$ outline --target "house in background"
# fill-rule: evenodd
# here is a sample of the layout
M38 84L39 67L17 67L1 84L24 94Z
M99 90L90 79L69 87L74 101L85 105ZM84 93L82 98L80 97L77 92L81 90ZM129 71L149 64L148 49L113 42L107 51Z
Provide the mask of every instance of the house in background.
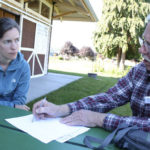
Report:
M24 55L25 58L30 65L31 71L31 77L37 77L42 75L47 74L49 58L50 48L51 39L52 25L53 20L81 21L85 21L92 22L98 21L97 17L89 1L90 0L0 0L0 17L8 17L12 18L16 20L20 26L21 30L20 43L20 50Z

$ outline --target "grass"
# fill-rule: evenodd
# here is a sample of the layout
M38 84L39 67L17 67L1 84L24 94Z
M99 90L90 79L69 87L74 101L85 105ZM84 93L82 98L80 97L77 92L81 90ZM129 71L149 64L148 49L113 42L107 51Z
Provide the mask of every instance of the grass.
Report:
M82 78L63 87L57 90L46 95L48 101L52 102L56 104L63 104L71 102L73 102L87 96L95 94L102 92L104 92L108 90L108 88L112 87L118 80L118 78L117 78L98 76L97 79L91 78L89 77L85 74L78 73L66 72L54 70L49 70L50 72L61 73L65 74L82 76ZM131 110L128 103L127 105L126 105L118 108L117 108L110 112L120 115L131 115ZM29 103L28 104L28 105L31 109L34 103L44 97L41 97Z
M70 60L60 60L59 57L61 56L53 56L49 57L49 69L61 71L68 72L68 71L76 73L78 72L79 73L86 74L90 72L95 73L96 73L101 76L118 77L118 78L124 76L131 68L131 67L135 65L137 63L130 61L126 60L125 63L125 70L124 70L117 68L117 63L115 59L114 60L110 59L105 59L103 60L97 57L98 58L94 61L91 61L87 59L80 59L72 57Z

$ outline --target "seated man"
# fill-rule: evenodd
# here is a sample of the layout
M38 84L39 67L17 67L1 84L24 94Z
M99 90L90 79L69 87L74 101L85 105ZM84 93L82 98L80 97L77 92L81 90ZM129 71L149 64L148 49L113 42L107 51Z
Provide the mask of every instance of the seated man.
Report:
M144 41L139 51L142 55L144 59L143 61L131 69L127 75L119 80L117 84L104 93L100 93L95 95L86 97L77 101L63 105L56 105L46 101L43 102L42 100L34 104L33 109L33 114L38 118L42 119L46 117L55 117L66 116L60 122L70 125L81 125L91 127L97 126L102 127L108 130L114 130L121 123L125 123L129 125L136 125L142 128L142 130L150 132L150 23L149 21L143 34ZM105 113L115 108L121 106L127 103L129 101L132 110L133 116L119 116L115 114ZM42 102L44 104L40 107Z

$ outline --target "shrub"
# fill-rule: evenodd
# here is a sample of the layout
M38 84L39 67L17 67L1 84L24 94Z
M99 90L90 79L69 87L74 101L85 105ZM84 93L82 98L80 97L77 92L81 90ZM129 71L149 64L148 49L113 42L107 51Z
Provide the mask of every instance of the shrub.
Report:
M84 57L86 57L90 59L90 60L94 60L95 55L93 49L92 51L91 47L85 47L85 46L81 48L79 52L79 56L82 57L86 58Z
M64 58L60 56L57 58L60 60L64 60Z
M60 54L63 55L72 56L76 56L77 55L79 51L78 48L77 48L69 41L67 42L66 42L60 51Z

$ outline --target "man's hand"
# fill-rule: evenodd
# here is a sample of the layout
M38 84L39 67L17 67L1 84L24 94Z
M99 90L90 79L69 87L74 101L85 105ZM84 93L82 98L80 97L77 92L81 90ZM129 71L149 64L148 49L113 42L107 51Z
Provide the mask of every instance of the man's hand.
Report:
M62 123L69 125L80 125L89 127L93 127L97 126L102 127L104 119L106 116L106 114L97 112L95 112L87 110L81 110L74 112L70 115L62 119L61 120Z
M34 104L33 109L32 111L36 118L41 119L52 117L58 117L65 116L69 114L70 110L68 106L69 105L57 105L52 103L45 100L44 101L42 100Z
M15 108L22 109L28 111L31 109L27 106L25 105L16 105L15 103Z

